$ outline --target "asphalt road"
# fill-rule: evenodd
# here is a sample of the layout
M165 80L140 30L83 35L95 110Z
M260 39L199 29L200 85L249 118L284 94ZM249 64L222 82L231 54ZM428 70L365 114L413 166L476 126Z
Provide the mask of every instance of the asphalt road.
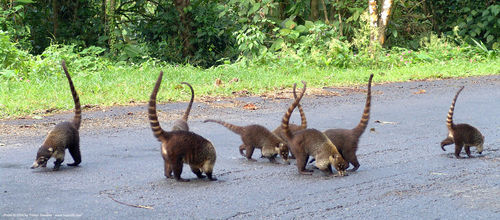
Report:
M295 165L271 164L265 159L259 159L260 151L256 150L253 156L258 162L247 161L239 153L240 137L225 128L213 123L201 123L206 118L222 119L238 125L257 123L274 130L292 99L271 99L260 97L245 97L232 100L225 99L195 104L189 122L192 130L212 141L217 149L217 161L213 172L219 181L198 180L186 165L181 176L192 180L184 184L164 177L159 145L153 136L148 124L144 105L139 106L84 110L81 136L82 164L78 167L62 166L60 171L52 172L53 160L49 161L48 168L30 169L38 147L53 124L72 117L71 112L39 119L0 120L0 219L17 217L38 218L130 219L145 218L191 219L276 218L284 219L317 217L336 219L500 219L500 75L483 77L374 85L371 116L367 130L362 137L357 155L361 165L360 170L345 177L326 177L317 169L312 176L299 175ZM302 102L308 118L308 127L323 130L331 128L352 128L359 122L365 101L365 85L358 88L326 88L327 93L336 95L307 95ZM453 157L453 146L448 146L447 151L442 151L438 145L447 133L445 124L447 112L454 94L462 84L465 88L457 102L454 119L455 123L468 123L478 128L485 137L485 150L481 156L472 148L475 158L459 160ZM169 130L174 119L180 116L187 103L159 105L162 127ZM243 106L249 103L255 104L258 110L244 110ZM300 123L298 115L293 114L292 122ZM65 163L72 163L72 158L67 153Z

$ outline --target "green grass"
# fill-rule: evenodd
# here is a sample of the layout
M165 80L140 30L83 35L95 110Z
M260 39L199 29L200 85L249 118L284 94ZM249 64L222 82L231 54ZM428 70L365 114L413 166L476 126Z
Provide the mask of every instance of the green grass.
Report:
M119 67L111 66L100 72L80 73L69 65L69 70L79 94L82 105L97 105L101 106L126 105L132 102L138 103L147 102L155 81L160 71L164 70L164 78L158 98L159 102L188 100L190 97L188 88L178 86L181 81L189 82L194 88L197 97L204 96L232 96L233 91L247 90L254 95L276 90L283 87L291 87L293 83L303 80L308 81L308 88L327 86L345 86L359 84L365 84L370 73L375 73L374 83L385 82L395 82L413 80L500 74L500 58L479 62L471 62L462 60L450 61L431 64L417 64L406 67L395 67L391 69L371 69L367 68L349 69L309 67L288 67L284 66L279 68L263 67L241 68L235 65L225 66L209 69L201 69L192 67L141 65L125 67ZM47 109L58 110L68 110L74 107L67 80L62 73L47 78L18 81L0 81L0 119L44 114ZM215 86L214 82L219 77L223 82L222 86ZM238 82L228 83L232 78L239 78Z

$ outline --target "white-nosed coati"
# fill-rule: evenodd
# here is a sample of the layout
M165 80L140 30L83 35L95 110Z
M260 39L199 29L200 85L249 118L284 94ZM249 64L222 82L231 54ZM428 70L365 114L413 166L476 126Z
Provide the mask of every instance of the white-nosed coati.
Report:
M454 154L456 158L461 159L460 152L465 145L465 151L468 156L472 157L470 150L471 145L472 146L476 147L479 154L482 154L484 141L484 137L479 130L472 126L468 124L453 124L453 117L455 104L458 96L464 87L461 87L456 94L453 100L448 113L447 118L448 137L441 142L441 147L444 152L445 150L444 146L449 145L455 143L455 152Z
M306 129L298 131L293 134L289 128L289 119L294 109L298 105L306 90L306 84L303 80L302 82L304 86L303 90L299 97L296 98L283 117L282 122L282 128L286 135L287 141L290 145L290 149L295 156L298 170L302 174L311 174L312 170L307 170L305 167L310 155L316 160L316 166L328 175L332 174L331 164L335 167L340 177L346 175L345 170L347 168L348 164L342 157L335 146L328 138L325 134L318 130L314 129Z
M300 114L301 120L301 125L289 124L289 128L292 133L294 133L300 130L303 130L307 128L307 122L306 117L304 111L302 107L299 102L299 104L297 106L298 109ZM280 138L286 142L286 135L282 128L281 124L280 126L273 130L272 134L273 133ZM294 84L293 91L293 95L295 99L297 98L296 91L296 84ZM296 157L292 154L290 158L294 159ZM287 145L288 147L288 142Z
M64 160L66 147L68 149L75 163L67 164L69 166L78 166L81 162L81 158L79 142L79 130L81 122L81 109L79 97L74 87L73 83L66 67L64 59L61 64L65 74L68 80L75 106L73 121L69 122L62 122L58 124L51 130L37 153L36 159L31 168L33 169L39 167L46 167L47 162L52 156L56 159L53 170L58 170Z
M222 125L238 135L240 135L243 143L239 148L240 154L252 162L256 160L251 158L255 148L261 149L262 155L270 160L270 162L276 162L275 157L279 154L287 164L288 162L288 155L289 151L283 140L282 140L266 128L260 125L255 124L246 126L238 126L224 122L219 120L208 119L203 122L214 122ZM242 153L245 149L246 153Z
M356 171L360 165L357 158L356 153L361 135L363 134L368 124L370 114L371 94L371 86L373 75L371 73L368 84L367 96L365 106L362 117L359 123L355 128L351 129L329 129L324 132L327 136L333 143L346 161L355 167L348 171Z
M191 110L194 98L194 91L192 87L189 83L185 82L181 82L181 84L185 84L186 85L190 88L191 92L191 98L187 108L182 118L175 121L173 126L172 131L180 130L189 131L189 127L187 122L190 111Z
M148 111L150 124L154 135L161 143L161 151L164 162L164 175L168 178L172 177L172 171L174 174L174 178L178 181L190 181L180 177L183 167L183 163L189 164L193 173L199 178L204 178L203 172L207 175L210 180L217 180L212 174L216 159L216 152L214 147L211 142L197 134L187 131L176 131L168 132L162 129L158 120L156 108L156 97L162 80L163 72L160 73L150 98Z

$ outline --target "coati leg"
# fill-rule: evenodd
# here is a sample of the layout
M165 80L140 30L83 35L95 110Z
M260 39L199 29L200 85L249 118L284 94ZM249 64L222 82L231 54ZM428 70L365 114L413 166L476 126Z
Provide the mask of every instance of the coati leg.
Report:
M300 157L296 155L296 160L297 166L299 169L299 173L305 175L312 175L312 170L305 169L306 165L307 160L308 162L309 156L305 155L302 157Z
M462 159L464 158L460 156L460 153L463 147L463 144L455 143L455 152L454 154L457 159Z
M206 172L206 174L209 180L214 181L215 181L217 180L218 179L212 176L212 172Z
M360 165L356 156L354 155L353 157L349 157L353 159L349 162L354 166L353 168L348 170L349 172L353 172L357 170L360 166Z
M244 144L240 145L239 149L240 153L240 154L245 157L246 157L246 153L245 155L244 150L246 150L246 146L247 145Z
M81 162L81 155L79 147L79 145L76 145L68 148L69 152L72 157L74 161L74 163L68 164L66 165L71 166L78 166Z
M192 166L190 164L190 167L193 173L197 175L196 176L200 179L207 177L205 176L204 176L198 167Z
M271 163L278 163L275 158L276 158L277 155L272 155L274 156L267 157Z
M54 166L53 170L55 171L59 170L60 167L64 160L64 158L62 159L56 159L55 163L54 161Z
M173 170L174 176L175 179L180 182L185 182L189 181L189 180L181 178L181 175L183 167L183 162L182 158L176 158L172 161L171 159L171 164L170 164Z
M444 146L449 145L454 143L454 141L452 137L449 136L441 142L441 147L443 151L446 151L444 147Z
M330 176L333 175L333 171L331 165L328 165L326 168L321 170L326 176Z
M256 160L251 158L253 154L255 148L253 146L245 145L246 147L246 158L250 161L256 161Z
M166 178L172 178L172 170L170 164L166 161L164 161L164 174Z
M468 156L469 157L471 157L469 158L475 157L471 155L470 146L466 145L465 145L464 149L465 147L465 151Z

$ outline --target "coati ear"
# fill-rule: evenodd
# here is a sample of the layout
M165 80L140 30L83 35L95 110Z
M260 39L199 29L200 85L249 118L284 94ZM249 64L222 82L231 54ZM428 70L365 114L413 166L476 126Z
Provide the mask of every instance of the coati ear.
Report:
M281 148L286 144L283 143L279 143L279 148Z
M275 151L278 152L280 152L280 148L279 147L275 147Z
M49 152L53 152L53 148L51 147L49 148L48 149Z

